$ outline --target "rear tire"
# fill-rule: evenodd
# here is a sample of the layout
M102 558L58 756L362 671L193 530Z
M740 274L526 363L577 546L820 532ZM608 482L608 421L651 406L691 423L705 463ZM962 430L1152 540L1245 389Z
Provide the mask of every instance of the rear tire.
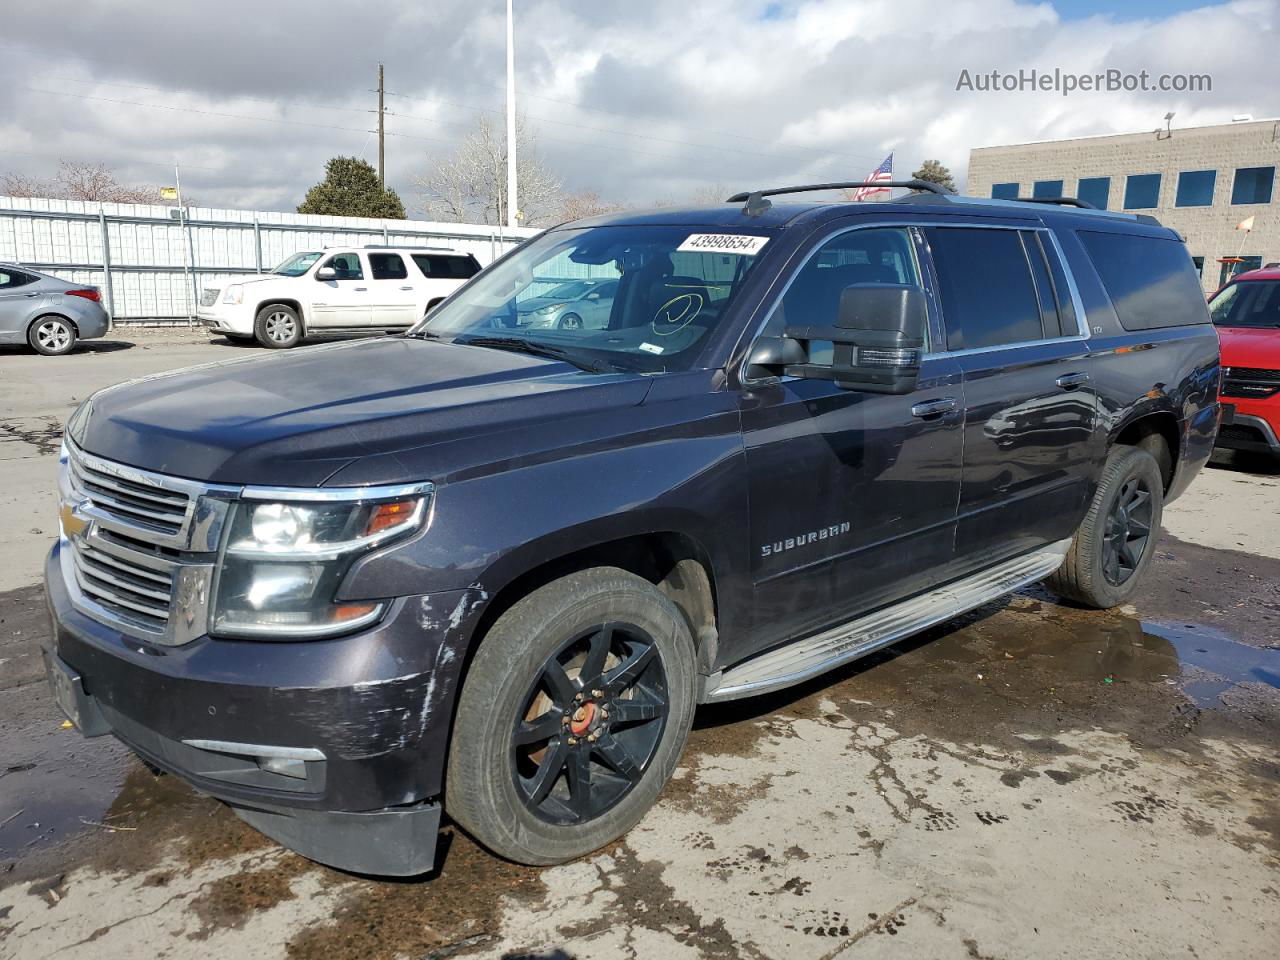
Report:
M1108 609L1126 603L1133 594L1151 560L1162 517L1163 479L1158 463L1147 450L1128 446L1116 446L1107 458L1099 484L1085 519L1077 531L1061 567L1045 581L1047 586L1062 597L1099 609Z
M37 353L47 356L58 356L67 354L74 348L77 341L77 332L73 323L64 317L52 315L38 317L28 330L28 343Z
M672 775L688 735L695 708L697 674L693 639L678 609L648 581L620 569L603 567L568 575L537 590L515 604L495 622L479 645L461 692L451 740L445 795L445 811L489 850L512 860L531 865L557 864L590 853L626 833L644 816Z
M297 345L303 338L303 326L296 309L284 304L268 304L259 311L255 320L254 335L258 342L265 347L275 349L290 348Z

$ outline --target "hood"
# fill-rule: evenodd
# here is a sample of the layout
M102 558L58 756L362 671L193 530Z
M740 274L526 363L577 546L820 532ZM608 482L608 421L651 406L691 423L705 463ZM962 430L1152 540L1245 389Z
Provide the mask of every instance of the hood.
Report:
M198 366L133 381L95 393L68 428L74 442L100 457L167 474L220 483L314 486L360 458L557 420L641 403L651 382L637 374L593 375L560 361L486 348L396 337L335 343Z
M1221 348L1221 362L1223 366L1269 369L1280 369L1280 328L1217 327Z

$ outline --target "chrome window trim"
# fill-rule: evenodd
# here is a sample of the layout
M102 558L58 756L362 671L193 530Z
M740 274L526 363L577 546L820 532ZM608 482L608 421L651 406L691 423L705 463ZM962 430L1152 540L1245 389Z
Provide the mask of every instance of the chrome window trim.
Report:
M792 381L800 378L786 376L751 379L746 376L747 363L752 345L761 335L775 307L813 256L833 238L852 231L879 228L905 228L913 231L913 250L919 232L922 228L937 227L956 229L1029 231L1047 236L1065 276L1079 331L1077 335L1041 339L957 350L932 351L922 354L921 361L983 354L999 351L1023 349L1061 343L1086 343L1090 338L1090 332L1082 300L1074 273L1054 229L1034 220L1019 224L948 223L942 220L909 218L909 219L842 226L827 233L815 244L793 270L781 290L774 296L751 337L738 370L739 385L745 387ZM943 325L942 333L945 337L945 316L939 291L935 289L932 270L925 271L924 264L919 264L922 287L933 306L930 317L937 316ZM932 251L928 249L927 238L921 234L918 238L932 258ZM931 339L936 332L930 327Z

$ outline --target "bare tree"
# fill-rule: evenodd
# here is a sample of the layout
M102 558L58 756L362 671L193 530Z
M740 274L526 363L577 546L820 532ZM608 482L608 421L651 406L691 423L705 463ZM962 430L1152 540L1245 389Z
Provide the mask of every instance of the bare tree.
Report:
M695 189L690 196L691 202L697 206L716 206L724 204L726 200L734 191L718 182L714 184L706 184Z
M428 216L445 221L501 224L507 222L507 152L504 132L496 130L487 115L482 115L474 131L467 136L451 156L437 163L433 170L413 178L420 191L421 207ZM544 163L522 117L516 122L518 214L524 224L541 223L551 218L562 206L562 184Z
M52 179L46 180L14 172L0 174L0 194L16 197L37 197L69 200L126 203L160 203L159 189L155 186L123 184L109 167L101 163L61 160L57 174ZM193 204L189 198L184 198L184 203L189 206Z
M557 218L561 220L575 220L618 211L626 209L626 205L614 202L602 200L596 191L587 190L574 193L568 193L563 196Z

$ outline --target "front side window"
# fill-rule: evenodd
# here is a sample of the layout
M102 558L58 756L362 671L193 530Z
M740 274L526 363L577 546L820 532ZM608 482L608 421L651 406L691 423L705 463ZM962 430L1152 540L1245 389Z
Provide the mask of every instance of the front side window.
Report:
M1020 184L1016 182L994 183L991 190L991 197L994 199L1015 200L1019 198Z
M959 350L994 347L1041 340L1045 335L1041 301L1032 277L1029 260L1019 231L975 228L934 228L929 231L929 242L938 277L948 349Z
M1111 177L1094 177L1090 178L1082 178L1078 181L1077 192L1077 198L1088 203L1099 209L1106 209L1109 202L1109 194L1111 181Z
M1220 291L1209 304L1210 315L1213 323L1218 326L1280 329L1280 281L1243 281L1234 283Z
M1055 180L1048 180L1036 181L1033 186L1033 198L1042 199L1058 198L1063 196L1064 181L1060 179Z
M1158 207L1161 182L1161 175L1157 173L1152 174L1131 175L1127 178L1124 201L1124 209L1146 209Z
M1242 168L1236 170L1232 194L1232 204L1265 204L1271 202L1275 170L1273 166Z
M1216 170L1203 170L1201 171L1185 171L1179 174L1175 204L1178 207L1212 206L1214 191L1216 183Z
M849 231L827 241L815 251L795 275L769 315L764 328L766 335L781 336L787 326L835 326L837 319L841 294L846 287L856 284L899 284L920 285L919 270L909 232L898 228L869 228ZM830 364L833 359L834 347L831 341L811 340L809 344L809 363Z
M364 278L359 256L354 252L333 255L322 266L332 268L335 272L334 280L360 280Z
M414 335L500 349L557 356L595 372L618 370L653 373L692 368L710 333L726 321L735 296L762 255L766 255L772 232L722 233L711 227L659 225L611 225L588 228L553 230L529 241L446 301L413 331ZM606 308L561 325L534 323L528 319L547 307L546 294L571 276L618 282Z
M402 259L398 254L386 253L368 253L371 273L374 280L391 280L406 279L408 275Z
M1190 256L1184 244L1176 239L1148 235L1079 231L1078 235L1088 254L1114 307L1122 326L1129 331L1154 329L1208 322L1201 288Z
M301 252L293 255L277 266L271 273L291 277L303 276L322 255L322 252Z

